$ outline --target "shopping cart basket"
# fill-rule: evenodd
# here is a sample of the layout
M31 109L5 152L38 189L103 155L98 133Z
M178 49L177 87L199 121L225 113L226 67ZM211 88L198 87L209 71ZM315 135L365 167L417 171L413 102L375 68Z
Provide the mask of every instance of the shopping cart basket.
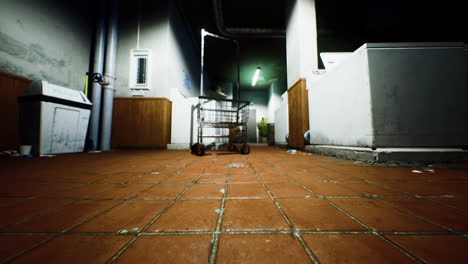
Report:
M224 143L228 143L228 151L237 151L243 154L247 154L250 152L250 148L247 142L247 124L249 116L249 106L250 102L206 97L204 96L199 96L199 101L196 107L198 115L198 142L193 145L191 149L193 154L200 156L205 155L205 147L203 143L203 138L223 138L228 139L228 142L221 142Z

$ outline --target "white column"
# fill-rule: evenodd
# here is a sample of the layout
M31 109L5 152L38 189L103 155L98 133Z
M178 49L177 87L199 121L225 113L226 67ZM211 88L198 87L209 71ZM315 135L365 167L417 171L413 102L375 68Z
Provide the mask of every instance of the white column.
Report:
M286 44L287 48L287 80L288 88L292 86L299 78L306 78L311 75L313 71L318 69L317 27L315 3L315 0L288 0Z

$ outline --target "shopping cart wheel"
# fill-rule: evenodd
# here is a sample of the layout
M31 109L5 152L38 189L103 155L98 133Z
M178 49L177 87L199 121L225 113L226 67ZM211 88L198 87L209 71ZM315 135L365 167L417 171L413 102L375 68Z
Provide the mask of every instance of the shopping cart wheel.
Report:
M248 144L246 143L244 143L241 148L241 154L249 154L250 150L250 148Z
M203 156L205 153L205 146L202 144L198 143L194 145L194 150L192 151L196 154L195 155L199 156Z
M228 146L228 151L232 151L230 152L235 151L235 149L236 149L234 145L230 144Z

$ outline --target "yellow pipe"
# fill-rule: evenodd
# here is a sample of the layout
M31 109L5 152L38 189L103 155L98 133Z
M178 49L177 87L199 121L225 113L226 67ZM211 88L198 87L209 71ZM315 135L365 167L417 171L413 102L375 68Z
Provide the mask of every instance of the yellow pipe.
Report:
M88 96L88 89L89 77L88 73L86 73L85 82L85 96Z

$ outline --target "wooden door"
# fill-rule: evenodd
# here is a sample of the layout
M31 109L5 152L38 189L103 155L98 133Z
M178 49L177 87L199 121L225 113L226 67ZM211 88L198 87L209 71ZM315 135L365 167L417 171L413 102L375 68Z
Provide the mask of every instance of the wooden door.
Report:
M289 132L288 144L291 148L302 149L304 148L304 134L309 128L309 116L308 97L308 93L306 87L306 80L302 78L297 81L293 86L288 89Z

